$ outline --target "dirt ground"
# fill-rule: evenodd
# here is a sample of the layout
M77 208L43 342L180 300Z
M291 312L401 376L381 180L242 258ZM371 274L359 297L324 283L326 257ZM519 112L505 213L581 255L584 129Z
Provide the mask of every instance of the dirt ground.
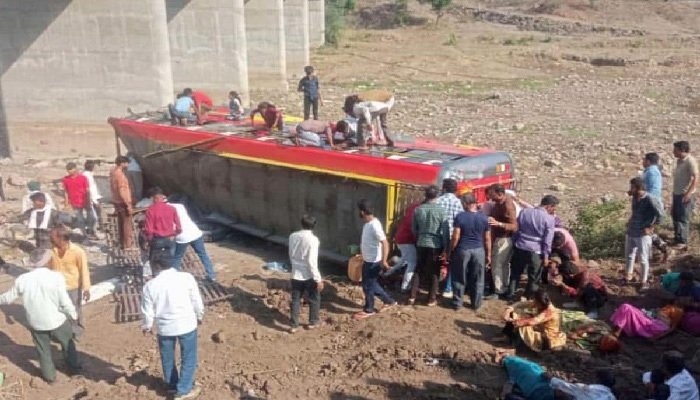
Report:
M672 164L671 145L674 140L689 139L693 148L700 148L700 6L695 1L628 0L506 0L461 1L434 27L430 10L412 2L407 26L394 26L391 3L359 1L358 17L346 31L339 48L322 48L313 54L325 99L321 117L338 120L344 95L370 87L391 87L398 97L390 122L392 131L451 142L492 147L509 151L517 162L523 197L535 202L543 193L554 193L562 199L562 214L569 223L579 205L606 197L623 198L629 178L640 171L641 156L649 150L661 153L667 187ZM495 348L491 340L500 330L503 301L489 301L480 312L405 306L358 323L350 317L361 308L362 290L348 283L339 269L324 268L329 283L322 293L322 328L288 335L288 275L262 272L265 261L286 261L285 249L237 233L226 241L207 245L222 283L231 287L233 299L208 308L199 336L198 382L203 388L201 399L496 399L506 376L493 361ZM0 370L7 375L0 399L164 399L159 359L154 338L142 336L137 322L115 323L115 304L108 297L85 306L87 330L79 345L85 368L84 378L63 376L51 387L39 380L37 364L21 305L1 306L5 320L0 323ZM9 201L0 203L0 215L14 212L27 179L38 179L58 197L58 183L66 160L112 159L116 149L108 125L58 128L26 124L14 139L15 159L0 164ZM640 373L657 366L662 351L675 348L685 353L695 372L700 372L700 341L680 331L655 343L626 338L620 354L604 355L570 346L558 353L526 356L543 364L554 375L589 383L597 367L613 367L617 374L621 399L641 399ZM657 304L652 295L640 298L634 288L616 286L620 260L596 260L614 295L603 316L625 300L648 308ZM17 266L0 278L0 290L5 290L22 270L23 249L7 239L8 229L1 227L0 255ZM94 282L114 274L98 242L89 246ZM269 98L297 115L302 107L298 93L283 96L253 92L253 102ZM697 268L698 239L694 237L690 256L674 255L667 264L653 264L656 270L677 265ZM109 165L101 165L97 175L105 175Z

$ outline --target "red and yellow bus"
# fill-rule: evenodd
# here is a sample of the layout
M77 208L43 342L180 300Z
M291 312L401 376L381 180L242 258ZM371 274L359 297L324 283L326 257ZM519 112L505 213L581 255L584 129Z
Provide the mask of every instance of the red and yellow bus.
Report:
M486 200L485 188L495 182L511 188L515 179L514 165L509 153L481 148L441 144L425 140L398 141L393 148L377 146L365 150L355 149L340 150L294 146L287 138L262 132L244 122L221 121L200 126L173 126L160 115L134 115L127 118L109 118L118 138L136 158L143 168L145 180L152 185L158 185L168 192L186 194L203 210L223 213L232 219L234 228L277 243L286 244L288 235L299 228L300 217L307 213L315 216L318 222L315 232L320 238L322 256L341 262L346 261L352 246L359 244L362 224L355 204L362 198L370 200L387 231L407 206L422 196L421 187L434 184L439 186L444 178L452 177L458 180L461 188L472 191L481 202Z

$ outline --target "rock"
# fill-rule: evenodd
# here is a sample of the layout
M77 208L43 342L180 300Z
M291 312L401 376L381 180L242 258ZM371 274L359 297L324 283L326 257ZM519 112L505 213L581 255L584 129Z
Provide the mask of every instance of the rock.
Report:
M600 264L597 262L593 260L589 260L587 264L588 268L600 268Z
M602 203L608 203L613 201L614 200L614 196L613 195L608 193L600 197L601 204Z
M557 160L550 159L544 161L544 165L548 167L557 167L561 165L561 162Z
M566 190L566 186L564 184L560 183L554 183L548 187L548 189L554 191L561 192Z
M219 330L212 335L211 338L213 342L221 344L221 343L225 343L226 337L224 332L220 330Z
M36 377L32 377L29 382L29 386L34 389L41 388L47 386L47 384L42 378Z
M513 125L512 129L515 131L522 131L525 127L526 125L523 123L517 123Z
M12 159L8 158L3 158L1 159L0 160L0 165L7 166L12 164Z
M258 331L254 331L252 335L253 339L257 341L261 340L261 336L259 332Z
M48 141L46 140L40 140L39 143L41 145L48 145Z
M122 376L115 381L115 386L126 386L127 384L127 380L126 376Z
M34 168L45 168L51 166L51 161L43 160L45 161L41 161L33 165Z

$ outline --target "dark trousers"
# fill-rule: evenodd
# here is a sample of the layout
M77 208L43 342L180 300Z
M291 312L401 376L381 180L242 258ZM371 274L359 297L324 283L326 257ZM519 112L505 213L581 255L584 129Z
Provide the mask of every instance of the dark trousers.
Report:
M76 370L80 368L78 356L73 338L73 331L70 321L66 320L62 325L55 329L50 331L39 331L30 329L31 335L35 345L43 378L49 382L53 382L56 378L56 371L52 356L52 349L51 342L55 341L59 343L64 358L67 365L70 369Z
M71 325L74 336L77 339L83 334L84 330L84 319L82 311L82 306L83 290L79 286L79 288L66 291L73 304L77 314L78 318L76 321L72 321Z
M319 323L320 301L320 294L317 288L317 282L312 279L306 280L293 280L291 282L291 295L292 299L291 304L291 314L292 328L297 328L299 325L299 317L301 306L301 300L303 295L306 294L310 308L309 321L309 325L316 325Z
M588 284L582 291L581 302L583 304L584 310L586 313L597 310L602 307L607 301L607 296L606 292L594 288L592 285Z
M541 279L543 265L541 256L535 252L523 250L515 247L511 261L511 271L508 292L508 296L513 296L517 289L521 274L527 270L527 283L525 293L525 297L530 298L539 287L539 283Z
M83 235L94 234L94 230L96 221L93 213L91 205L88 204L85 208L74 208L75 214L75 227L80 229Z
M376 262L372 263L368 262L363 262L362 283L365 299L364 312L371 313L375 312L374 301L375 296L379 297L384 304L394 304L395 300L388 295L378 281L381 270L382 264L381 262Z
M149 259L150 263L161 262L161 268L166 269L171 267L174 265L175 243L171 238L155 237L149 243Z
M418 293L421 281L428 282L429 286L429 302L436 301L440 276L440 265L439 258L442 252L442 249L438 249L425 247L417 247L417 262L416 273L413 278L413 283L411 291L411 298L415 299Z
M450 272L452 276L453 300L454 307L459 308L462 306L465 288L469 296L472 308L476 310L481 306L483 300L484 286L485 252L483 248L456 250L452 258L450 265Z
M310 118L311 110L313 110L313 119L318 121L319 102L319 98L314 99L304 96L304 120L308 120Z
M674 230L674 238L676 244L687 244L689 235L689 224L695 203L695 197L693 194L687 203L683 203L683 195L675 195L674 193L672 201L672 215Z

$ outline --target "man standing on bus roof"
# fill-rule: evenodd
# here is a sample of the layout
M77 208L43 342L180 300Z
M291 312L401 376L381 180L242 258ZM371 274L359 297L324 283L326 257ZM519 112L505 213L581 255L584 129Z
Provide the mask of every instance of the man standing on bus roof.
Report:
M442 190L443 194L437 199L437 204L441 206L445 211L446 215L447 225L449 229L449 237L452 238L454 220L459 213L464 212L464 209L461 201L456 195L458 183L455 179L449 178L443 180ZM445 287L443 293L443 298L452 298L452 286L451 267L450 267L446 278Z
M363 311L355 314L354 318L359 320L375 315L374 300L375 295L383 301L384 305L380 312L382 312L396 306L397 302L387 294L378 281L379 276L382 268L389 269L388 259L389 251L389 245L381 223L374 215L371 203L365 199L358 201L359 216L365 223L363 227L361 239L361 254L363 258L362 283L365 300Z

